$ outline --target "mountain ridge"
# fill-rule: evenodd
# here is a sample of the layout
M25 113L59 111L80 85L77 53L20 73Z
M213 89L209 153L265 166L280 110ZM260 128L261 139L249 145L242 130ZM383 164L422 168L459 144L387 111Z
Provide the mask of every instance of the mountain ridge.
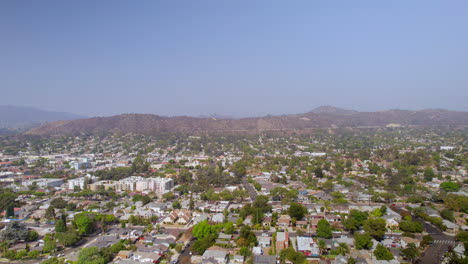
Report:
M40 109L32 107L20 106L4 105L0 105L0 128L4 129L15 130L21 130L28 129L32 127L37 126L43 123L61 120L72 120L76 119L85 118L86 117L66 112L62 112L50 111Z
M368 127L372 126L383 127L388 125L415 126L467 125L468 125L468 112L461 112L437 109L409 110L392 110L373 112L362 112L326 107L318 110L300 114L242 118L236 119L223 119L211 117L204 117L176 116L170 117L151 114L124 114L107 117L96 117L84 119L59 121L47 123L26 132L25 134L45 136L105 133L109 132L150 134L161 133L186 133L209 132L225 132L248 131L253 132L266 131L301 130L319 128L354 127Z

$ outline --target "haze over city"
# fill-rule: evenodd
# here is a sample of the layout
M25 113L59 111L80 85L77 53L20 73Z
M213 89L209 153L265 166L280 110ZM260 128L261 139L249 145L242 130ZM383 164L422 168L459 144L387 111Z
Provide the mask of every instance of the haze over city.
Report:
M322 104L363 111L374 111L398 108L405 109L444 108L452 110L467 111L468 85L468 1L344 1L338 2L292 1L137 1L85 1L69 2L55 1L7 2L0 3L0 30L2 34L0 45L0 104L30 106L48 110L70 112L87 116L98 116L125 113L150 113L164 115L189 115L194 116L214 114L236 117L299 113L306 112Z
M405 0L383 1L240 0L168 1L147 0L11 1L0 1L0 264L323 264L468 264L468 27L468 1Z

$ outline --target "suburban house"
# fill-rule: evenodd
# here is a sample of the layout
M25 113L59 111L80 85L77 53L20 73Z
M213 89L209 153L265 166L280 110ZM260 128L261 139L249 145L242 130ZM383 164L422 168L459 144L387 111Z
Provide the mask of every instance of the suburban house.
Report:
M190 210L182 209L174 209L163 221L163 223L168 224L177 224L184 225L188 223L189 223L192 218L192 213Z
M290 226L291 222L291 217L288 215L281 215L278 220L277 222L277 226L281 228L286 228Z
M447 229L446 230L447 232L454 233L458 232L460 228L459 225L456 224L452 222L445 219L442 220L442 221L444 225L445 225Z
M277 232L276 243L276 250L279 251L281 250L289 247L289 236L288 232Z
M223 264L228 263L229 258L228 257L227 253L225 250L213 249L207 249L202 256L202 263L207 264Z
M311 237L299 237L301 236L297 237L297 250L302 253L306 256L316 256L318 257L320 252L318 247Z
M257 237L258 244L263 248L266 248L271 247L271 237L267 234L262 234L262 235Z
M413 243L418 247L420 246L420 241L416 239L408 237L401 237L401 238L400 242L402 247L405 248L406 248L408 244Z

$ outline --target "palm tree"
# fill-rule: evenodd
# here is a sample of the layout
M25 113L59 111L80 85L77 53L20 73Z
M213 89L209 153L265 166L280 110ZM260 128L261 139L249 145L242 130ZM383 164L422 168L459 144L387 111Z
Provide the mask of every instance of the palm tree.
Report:
M339 254L343 255L343 256L347 254L345 253L349 253L349 248L347 244L345 243L339 243L339 244L336 250L338 250L336 251L340 253Z
M324 252L326 248L326 244L324 240L320 239L318 241L318 246L320 251L320 255L323 255L323 251Z

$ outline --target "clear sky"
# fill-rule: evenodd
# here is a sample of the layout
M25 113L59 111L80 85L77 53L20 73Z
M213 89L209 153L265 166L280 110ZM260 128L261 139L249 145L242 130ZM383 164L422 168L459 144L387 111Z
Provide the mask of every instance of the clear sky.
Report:
M323 104L365 111L384 110L393 108L408 109L439 108L468 111L468 1L412 0L370 1L350 0L334 1L218 0L186 1L178 0L156 1L97 1L93 0L67 1L0 1L0 104L32 106L48 110L65 111L91 116L124 113L152 113L164 115L189 115L218 114L234 116L246 116L305 112Z

